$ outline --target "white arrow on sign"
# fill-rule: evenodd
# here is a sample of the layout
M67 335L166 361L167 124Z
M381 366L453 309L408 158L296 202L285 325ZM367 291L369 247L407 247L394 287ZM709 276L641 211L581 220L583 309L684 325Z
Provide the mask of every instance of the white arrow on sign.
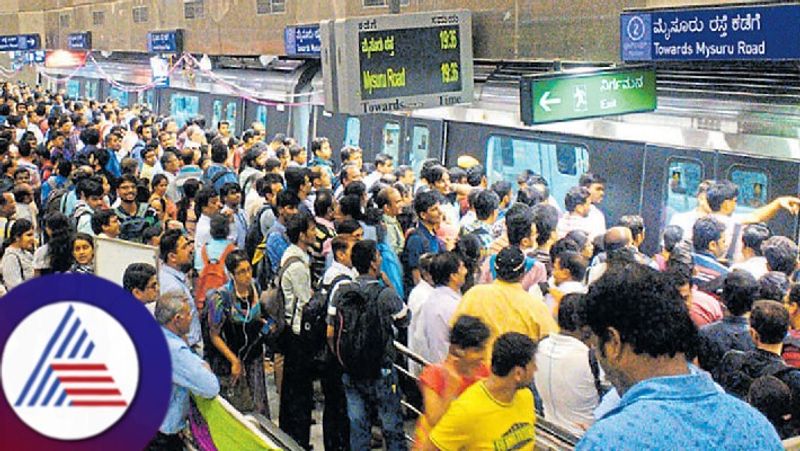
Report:
M539 104L542 109L546 112L550 112L551 110L550 105L554 105L561 104L561 98L555 98L549 99L550 91L546 91L540 99Z

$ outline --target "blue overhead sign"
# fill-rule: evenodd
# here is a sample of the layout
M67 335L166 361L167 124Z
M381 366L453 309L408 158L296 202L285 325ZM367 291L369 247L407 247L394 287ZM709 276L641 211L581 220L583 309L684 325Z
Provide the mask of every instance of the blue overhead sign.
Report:
M149 32L147 46L149 53L183 53L183 34L182 30L173 30L171 31Z
M70 33L68 36L68 48L71 50L92 50L92 36L91 32L80 32L78 33Z
M299 56L306 56L319 57L321 50L320 28L318 24L306 25L289 26L285 27L284 39L285 45L285 51L286 55Z
M40 49L41 42L39 34L26 34L24 35L10 35L0 36L0 51L13 51L36 50Z
M679 61L702 60L791 60L800 59L800 41L797 37L800 32L800 4L781 4L756 6L700 8L669 10L656 10L622 13L620 21L620 37L621 59L625 61Z

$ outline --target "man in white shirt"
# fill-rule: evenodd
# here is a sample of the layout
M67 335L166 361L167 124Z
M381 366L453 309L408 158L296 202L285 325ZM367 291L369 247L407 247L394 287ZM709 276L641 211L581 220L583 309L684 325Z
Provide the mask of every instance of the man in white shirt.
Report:
M571 230L581 230L587 233L591 241L595 236L602 235L606 229L595 228L587 218L591 209L591 195L588 189L584 187L574 187L569 190L565 196L565 206L568 213L560 218L557 227L557 234L560 239L566 236Z
M586 262L579 253L572 251L565 251L553 256L553 281L555 285L545 297L545 303L553 310L555 306L557 297L559 299L565 295L572 293L586 293L586 287L583 282L586 272Z
M419 283L410 291L408 302L408 307L411 313L411 318L408 330L408 346L411 351L419 355L424 351L426 344L424 332L424 322L420 313L425 303L431 299L431 294L434 290L433 283L430 272L430 268L433 254L424 254L420 257L418 269L420 274L420 278ZM412 361L409 361L409 368L414 375L417 376L422 372L422 366Z
M428 301L423 304L420 313L426 346L422 350L422 356L427 362L438 363L443 361L447 355L449 348L449 338L450 324L454 313L461 299L461 290L466 278L467 270L463 262L455 252L443 252L435 255L432 259L430 267L430 273L436 288L430 293Z
M676 225L682 228L684 233L683 238L691 243L694 223L700 218L705 216L711 212L706 196L708 188L714 182L710 180L705 180L698 185L696 197L697 205L695 209L686 212L674 214L670 220L669 225Z
M742 235L743 246L742 251L743 261L732 266L730 270L743 270L748 272L758 279L768 272L767 261L762 252L761 247L762 243L770 237L771 233L765 224L761 223L747 225L743 230Z
M202 255L202 248L211 238L211 227L210 218L221 211L222 206L219 194L211 187L200 189L195 198L195 210L200 212L196 226L194 241L194 266L199 271L203 268Z
M365 184L368 190L385 175L393 174L394 169L392 156L384 153L379 153L375 159L375 171L366 176L363 181Z
M599 405L602 375L598 365L593 369L590 363L590 348L586 345L592 335L586 324L585 311L585 302L581 294L570 294L563 298L559 307L558 320L561 333L554 333L540 342L536 355L537 371L535 379L536 388L542 399L545 415L548 420L578 436L582 436L594 421L593 410Z
M598 175L590 172L581 175L579 182L579 186L585 187L589 191L591 204L587 217L587 221L591 229L596 230L595 236L606 232L606 222L604 214L598 207L604 198L605 192L605 179Z
M726 255L734 257L733 261L742 261L741 249L742 245L741 238L742 225L767 221L771 219L782 209L789 211L792 215L797 215L800 210L800 199L792 196L783 196L775 199L764 206L745 215L735 215L739 190L736 184L725 179L712 184L708 189L706 196L711 213L709 215L714 217L725 225L725 232L726 242L735 247L733 253L726 251Z

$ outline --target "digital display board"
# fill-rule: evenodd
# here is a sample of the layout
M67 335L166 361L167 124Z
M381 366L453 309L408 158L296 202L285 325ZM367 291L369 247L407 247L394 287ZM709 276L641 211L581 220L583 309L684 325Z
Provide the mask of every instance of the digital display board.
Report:
M458 27L449 26L419 29L415 28L384 31L371 31L359 33L360 50L359 57L361 88L361 98L367 100L426 94L430 92L450 92L461 91L462 79L460 75L460 49L458 37Z
M323 22L321 28L323 51L323 73L327 90L333 94L326 96L326 110L350 114L365 114L455 105L472 102L474 85L473 78L471 22L470 12L458 11L383 16Z
M656 74L653 67L622 67L582 73L563 72L525 76L520 80L520 94L521 120L527 125L541 124L562 121L652 111L657 108Z

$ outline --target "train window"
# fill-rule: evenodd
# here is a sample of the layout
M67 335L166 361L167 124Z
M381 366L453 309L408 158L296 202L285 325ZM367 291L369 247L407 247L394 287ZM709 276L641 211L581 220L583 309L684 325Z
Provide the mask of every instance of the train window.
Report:
M230 128L233 132L236 130L237 102L228 102L226 110L226 118L229 123Z
M346 127L344 145L349 146L359 147L360 139L360 119L355 117L349 117L346 123Z
M122 107L127 107L129 104L129 94L128 92L113 86L112 86L110 90L110 97L117 100Z
M531 170L538 174L542 174L541 155L545 147L555 147L555 144L543 143L532 140L502 136L491 136L488 141L486 157L487 177L490 184L502 180L516 183L516 177L525 169Z
M170 114L176 121L179 127L183 127L188 119L197 115L199 111L199 99L197 96L193 96L181 94L173 94L170 99Z
M267 107L262 105L257 107L256 112L256 120L266 127L267 125Z
M80 81L72 79L67 81L66 84L67 95L72 99L77 99L81 97L80 90Z
M758 208L762 207L768 203L768 175L763 171L752 167L734 166L729 170L729 179L739 187L739 194L737 202L736 214L747 214Z
M223 116L222 109L222 100L216 100L213 102L212 115L213 113L212 120L212 127L218 128L218 123L222 120Z
M588 168L588 153L586 148L580 146L576 146L565 144L558 144L556 148L557 169L560 174L565 175L577 176L586 172Z
M423 161L430 157L430 132L427 126L421 126L417 125L413 127L412 138L412 151L410 154L410 161L408 162L412 167L415 173L419 173Z
M667 221L670 221L672 214L686 212L697 208L697 202L696 198L699 185L704 179L704 170L702 165L699 161L683 159L670 159L667 172Z
M399 161L400 129L400 124L396 122L386 122L383 128L383 141L382 152L393 157L395 161Z
M87 80L85 83L86 97L91 100L96 100L99 96L99 81L95 80Z

